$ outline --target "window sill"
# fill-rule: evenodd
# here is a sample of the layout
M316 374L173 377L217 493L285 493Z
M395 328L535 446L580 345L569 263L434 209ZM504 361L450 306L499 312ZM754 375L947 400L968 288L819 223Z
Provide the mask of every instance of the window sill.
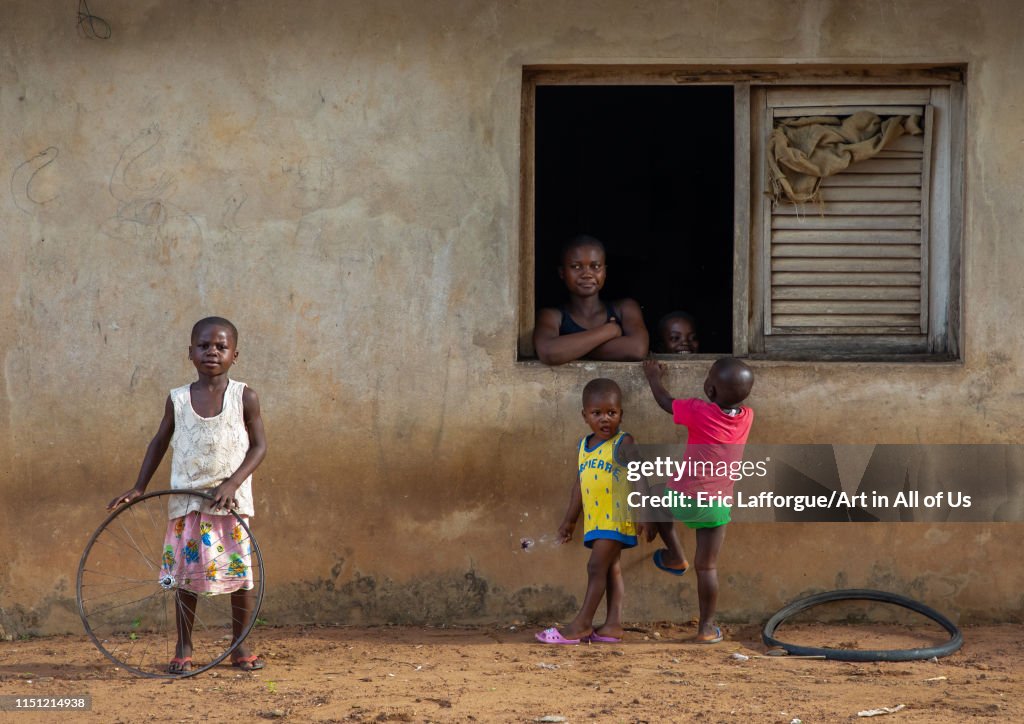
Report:
M824 356L816 358L806 357L787 357L753 354L738 358L761 368L820 365L831 366L835 365L858 366L899 367L913 366L918 367L961 369L965 361L944 356L926 355L852 356L848 355ZM536 359L517 359L518 366L530 369L548 369L593 370L602 367L620 368L630 366L639 366L641 362L631 362L592 360L577 360L560 365L547 365ZM728 355L714 354L695 354L689 355L655 354L650 357L671 367L696 367L705 368L719 358Z

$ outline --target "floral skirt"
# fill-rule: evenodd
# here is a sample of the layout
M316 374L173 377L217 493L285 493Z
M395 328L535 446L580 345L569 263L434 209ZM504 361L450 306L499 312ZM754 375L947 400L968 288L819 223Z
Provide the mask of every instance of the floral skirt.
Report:
M205 595L212 595L252 589L254 585L251 567L251 549L249 535L233 515L214 515L195 511L169 521L164 543L161 576L169 573L174 576L180 588Z

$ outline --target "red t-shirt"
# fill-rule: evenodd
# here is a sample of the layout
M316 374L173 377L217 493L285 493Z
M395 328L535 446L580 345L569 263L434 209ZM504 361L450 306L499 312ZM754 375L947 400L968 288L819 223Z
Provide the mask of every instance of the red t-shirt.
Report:
M747 440L754 417L753 409L741 406L737 415L726 414L717 404L694 398L673 400L672 408L674 423L688 427L685 469L668 487L690 496L695 496L700 490L710 495L732 495L734 483L741 478L739 467L743 458L743 447Z

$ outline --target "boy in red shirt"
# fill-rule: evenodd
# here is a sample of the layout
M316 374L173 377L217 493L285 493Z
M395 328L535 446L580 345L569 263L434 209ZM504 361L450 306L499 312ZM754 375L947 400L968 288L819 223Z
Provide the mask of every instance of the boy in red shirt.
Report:
M660 407L673 415L674 422L688 427L686 458L687 470L668 486L681 494L682 504L672 509L674 516L696 531L695 566L696 570L700 618L694 643L717 643L723 639L721 630L714 622L718 593L717 559L725 537L725 526L729 522L733 483L729 475L716 474L712 469L732 468L731 463L742 460L743 451L754 417L753 410L739 404L749 396L754 380L753 370L736 358L721 358L713 364L704 383L704 392L709 402L695 398L673 399L663 385L664 366L653 359L644 361L643 368L653 394Z

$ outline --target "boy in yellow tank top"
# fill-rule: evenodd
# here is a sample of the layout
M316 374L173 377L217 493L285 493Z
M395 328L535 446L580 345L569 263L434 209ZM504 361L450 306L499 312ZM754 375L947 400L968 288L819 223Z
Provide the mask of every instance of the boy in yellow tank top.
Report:
M553 627L536 634L537 641L552 644L578 644L582 641L613 643L620 641L623 634L621 618L624 587L620 562L620 552L637 544L637 528L631 520L626 497L629 491L625 463L619 453L620 445L634 443L632 436L619 430L622 417L621 390L613 380L595 378L583 390L583 417L593 432L581 440L578 447L578 473L572 487L569 506L558 533L562 543L570 541L581 514L584 522L584 545L592 550L588 565L588 584L582 608L573 620L560 631ZM605 622L595 629L593 620L602 598L606 599L607 612Z

